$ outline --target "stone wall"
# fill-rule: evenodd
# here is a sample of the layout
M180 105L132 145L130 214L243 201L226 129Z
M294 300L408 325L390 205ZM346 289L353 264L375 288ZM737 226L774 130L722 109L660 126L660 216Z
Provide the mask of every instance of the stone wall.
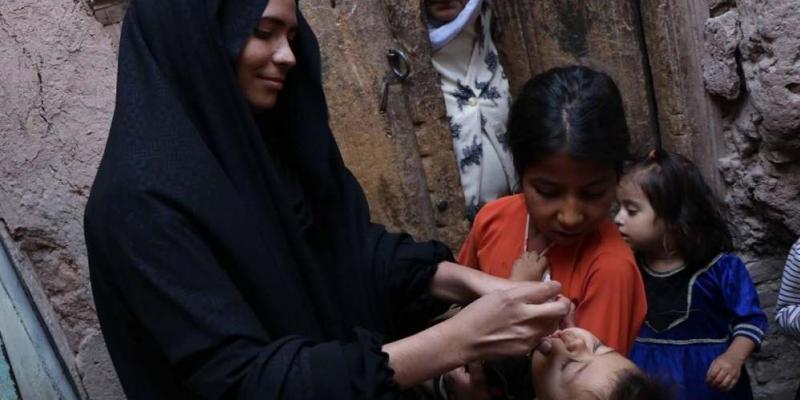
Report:
M114 103L116 64L112 38L96 20L84 3L70 0L2 0L0 4L0 221L15 261L46 320L62 355L73 373L81 378L88 395L93 399L119 399L121 395L100 335L89 285L82 226L83 209L104 147Z
M705 87L713 95L722 115L722 124L725 142L725 154L719 161L737 247L748 262L753 278L757 283L762 302L774 326L774 309L781 272L789 247L800 235L800 9L796 0L738 0L736 4L717 1L705 26L707 51L703 63ZM800 379L800 345L779 335L773 325L762 351L754 356L751 368L757 397L767 399L791 399Z

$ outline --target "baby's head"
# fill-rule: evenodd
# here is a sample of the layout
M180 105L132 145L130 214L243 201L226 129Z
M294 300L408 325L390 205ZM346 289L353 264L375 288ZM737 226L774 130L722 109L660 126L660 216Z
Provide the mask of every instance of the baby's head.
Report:
M450 22L456 18L464 8L468 0L425 0L425 7L428 17L439 24L444 24Z
M534 228L552 243L563 245L574 244L587 233L593 232L602 221L607 219L615 194L616 185L624 163L629 159L630 138L620 93L612 79L606 74L584 67L554 68L529 80L511 108L508 125L509 145Z
M707 263L720 252L729 251L732 247L730 233L712 191L706 184L698 168L684 156L662 150L654 150L648 157L632 165L626 172L620 182L617 192L620 208L614 219L626 241L638 252L657 256L675 254L681 257L692 267L700 267Z
M611 348L602 344L600 340L588 331L580 328L569 328L558 331L546 339L550 346L540 346L539 349L548 348L545 352L538 350L533 353L533 380L537 395L540 400L624 399L645 399L656 400L665 398L664 392L660 386L649 379L629 360Z

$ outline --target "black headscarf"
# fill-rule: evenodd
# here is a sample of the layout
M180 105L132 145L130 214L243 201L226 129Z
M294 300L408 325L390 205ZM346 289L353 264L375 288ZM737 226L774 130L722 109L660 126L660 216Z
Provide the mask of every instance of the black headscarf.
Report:
M408 236L391 234L369 222L369 211L360 187L344 165L330 130L321 80L319 50L314 34L298 10L298 32L293 47L298 64L289 72L274 111L255 116L236 82L234 62L267 6L267 0L134 0L125 18L120 45L116 108L108 141L86 210L85 227L93 291L101 324L112 359L129 398L390 398L394 396L386 354L379 352L383 339L427 317L432 303L426 292L437 262L450 257L448 250L439 243L414 243Z

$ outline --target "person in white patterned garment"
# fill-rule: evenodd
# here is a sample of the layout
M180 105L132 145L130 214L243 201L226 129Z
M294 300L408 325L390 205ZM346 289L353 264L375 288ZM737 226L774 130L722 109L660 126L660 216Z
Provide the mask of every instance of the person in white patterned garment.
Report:
M499 56L491 36L491 0L426 0L425 5L432 50L433 65L439 74L451 133L467 210L467 218L471 221L483 204L502 196L514 193L519 186L507 142L506 125L511 99L508 82L499 60Z

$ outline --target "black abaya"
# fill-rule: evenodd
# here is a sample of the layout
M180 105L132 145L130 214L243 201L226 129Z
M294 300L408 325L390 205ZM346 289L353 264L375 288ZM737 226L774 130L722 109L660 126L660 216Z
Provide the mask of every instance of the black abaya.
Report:
M93 292L103 333L125 392L132 399L231 398L322 399L393 398L396 393L381 345L396 333L424 320L435 308L427 292L438 262L451 257L448 250L438 242L414 243L408 236L392 234L369 222L369 212L361 188L344 165L328 126L327 109L321 85L319 51L314 35L298 11L299 31L294 46L298 64L289 74L274 111L254 117L235 81L234 61L265 8L268 0L133 0L124 21L120 49L116 108L108 141L86 210L85 228Z

